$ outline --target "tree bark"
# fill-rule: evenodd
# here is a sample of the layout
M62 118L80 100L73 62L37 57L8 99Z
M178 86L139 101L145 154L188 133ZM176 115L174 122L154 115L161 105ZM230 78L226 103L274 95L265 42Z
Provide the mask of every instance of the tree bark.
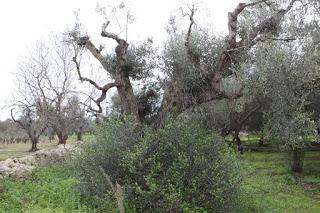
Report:
M259 146L261 146L261 148L264 144L264 138L262 134L259 139Z
M239 151L240 154L243 154L243 149L241 140L239 134L241 132L236 130L234 133L233 138L233 140L236 146L238 151Z
M83 127L81 127L83 126L79 127L78 131L76 132L77 136L77 141L82 141L82 139Z
M38 142L38 138L32 138L31 140L32 146L30 150L28 151L30 152L34 152L39 150L37 147Z
M290 167L291 171L297 173L301 173L303 171L303 167L304 151L302 148L292 148L289 153L290 161Z
M62 144L65 145L68 138L68 135L61 133L57 133L58 139L58 145Z
M101 36L115 40L118 44L115 49L115 53L117 58L118 67L117 68L116 73L110 73L105 58L101 53L90 40L88 36L77 38L77 45L83 46L90 51L93 56L99 61L104 69L109 72L114 80L114 82L101 86L94 81L81 75L79 62L77 60L77 55L76 53L73 59L75 63L79 78L82 81L86 81L102 92L99 98L95 100L90 98L95 102L99 109L95 111L91 106L89 109L98 113L102 113L101 102L105 100L107 91L112 87L116 87L120 98L122 108L127 115L132 115L135 120L137 124L141 124L139 113L139 109L137 101L133 91L132 85L129 78L129 72L123 68L127 60L127 51L129 44L123 39L119 37L116 34L105 31L110 22L108 21L102 28Z
M82 141L82 132L80 131L78 132L77 133L77 141Z
M126 75L125 71L120 71L115 77L116 81L119 82L119 86L117 86L117 89L124 112L128 115L132 115L136 122L138 123L142 122L140 120L138 103L134 94L132 86L128 75Z
M55 137L55 133L53 129L48 129L47 136L48 134L48 138L51 143L52 139L53 141Z

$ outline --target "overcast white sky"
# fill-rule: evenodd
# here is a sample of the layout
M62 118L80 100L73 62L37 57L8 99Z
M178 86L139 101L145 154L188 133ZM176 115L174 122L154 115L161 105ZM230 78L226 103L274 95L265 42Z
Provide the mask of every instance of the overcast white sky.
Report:
M95 40L99 38L102 21L96 11L97 1L101 5L110 5L110 2L114 3L118 1L73 0L9 0L0 2L0 24L1 28L0 39L1 43L0 56L0 120L8 118L9 110L3 108L12 98L14 91L15 79L14 74L18 69L17 63L20 57L27 55L28 51L36 41L44 39L52 33L56 33L65 30L67 26L72 27L75 21L74 11L79 10L80 19L88 30L89 35ZM197 22L206 23L210 24L216 31L223 33L227 31L227 12L231 11L240 0L201 0L197 1L163 0L158 1L154 0L132 0L129 4L135 19L135 24L129 30L129 39L134 40L141 40L147 37L152 37L158 42L166 38L165 28L171 13L177 11L177 8L185 3L191 3L198 2L201 10L195 17ZM104 42L100 38L98 42Z

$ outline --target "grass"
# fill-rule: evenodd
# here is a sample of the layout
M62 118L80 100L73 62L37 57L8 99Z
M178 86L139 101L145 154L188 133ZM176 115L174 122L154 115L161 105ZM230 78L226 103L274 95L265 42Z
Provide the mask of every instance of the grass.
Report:
M252 198L252 212L286 212L291 213L295 212L300 213L316 213L320 212L320 152L310 152L306 153L304 164L304 172L296 178L288 171L286 164L286 156L281 153L253 153L245 153L242 157L245 169L244 178L245 185L244 186L245 190Z
M31 179L23 181L7 180L3 183L0 183L0 213L58 213L95 212L95 210L86 206L81 202L80 195L75 188L77 181L66 168L57 165L45 168L41 168L35 171Z
M17 144L0 144L0 161L9 158L17 158L22 157L29 154L31 153L27 151L31 148L31 143L25 143L27 144L21 143ZM54 141L50 142L46 141L42 141L38 144L38 148L42 150L42 149L46 150L47 149L53 148L57 143Z

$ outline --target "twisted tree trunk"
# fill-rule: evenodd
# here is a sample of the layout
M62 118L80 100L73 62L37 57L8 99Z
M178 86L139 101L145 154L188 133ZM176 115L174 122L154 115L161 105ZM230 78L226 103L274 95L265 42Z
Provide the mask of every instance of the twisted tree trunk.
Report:
M139 109L137 101L135 96L133 90L129 77L129 76L126 75L124 71L120 71L115 77L116 81L121 82L117 88L118 93L120 98L122 108L127 115L132 115L136 122L140 123Z
M100 97L96 99L91 98L97 105L98 109L94 109L89 105L89 109L97 113L102 113L102 109L101 104L106 98L107 92L111 87L116 87L120 98L122 108L127 115L132 115L135 120L136 124L141 124L139 113L139 109L138 105L137 100L134 94L131 82L130 83L129 72L125 65L127 61L127 50L129 46L126 40L113 33L105 31L110 22L108 21L107 23L103 24L102 29L101 36L111 39L117 42L118 45L116 46L115 51L117 62L117 67L115 72L111 71L106 60L105 56L101 54L101 50L95 47L88 36L77 38L73 38L77 41L77 45L84 47L97 59L105 70L109 72L114 81L106 84L102 86L98 85L94 80L82 76L80 70L80 65L77 59L77 51L75 51L75 55L73 61L75 62L79 78L82 81L87 81L97 89L101 91Z

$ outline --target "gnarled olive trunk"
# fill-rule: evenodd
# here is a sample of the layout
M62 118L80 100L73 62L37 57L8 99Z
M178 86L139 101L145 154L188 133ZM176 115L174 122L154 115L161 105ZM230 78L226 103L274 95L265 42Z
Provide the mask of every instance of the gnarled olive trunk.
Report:
M117 73L115 77L116 81L120 83L120 85L116 87L120 98L122 108L127 115L132 115L136 122L139 124L141 123L139 113L139 109L136 97L135 97L131 83L128 75L126 75L125 71L122 70L118 73Z

